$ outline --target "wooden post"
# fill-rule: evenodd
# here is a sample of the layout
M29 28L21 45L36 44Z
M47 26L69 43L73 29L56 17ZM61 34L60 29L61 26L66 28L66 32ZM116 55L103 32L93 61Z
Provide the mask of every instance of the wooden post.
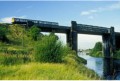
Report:
M110 70L111 66L110 68L110 35L104 35L102 36L103 42L103 51L104 57L103 70L103 77L106 79L109 75L110 77L111 72L110 74L111 70L110 72L111 68Z
M75 50L77 54L77 32L76 28L77 30L77 25L76 21L72 21L71 23L72 25L71 30L72 42L72 50Z

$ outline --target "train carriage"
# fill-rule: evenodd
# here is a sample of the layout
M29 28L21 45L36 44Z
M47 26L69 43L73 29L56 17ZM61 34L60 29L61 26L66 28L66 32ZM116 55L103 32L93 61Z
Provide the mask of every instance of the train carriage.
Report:
M12 18L12 23L15 24L28 24L26 23L31 22L35 25L39 25L42 26L46 25L47 26L55 27L59 25L57 22L52 22L46 21L34 20L25 19L17 18Z

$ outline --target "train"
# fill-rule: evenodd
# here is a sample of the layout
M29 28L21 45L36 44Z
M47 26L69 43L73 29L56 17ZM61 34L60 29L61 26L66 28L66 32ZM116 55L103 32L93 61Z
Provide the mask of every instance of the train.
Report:
M12 18L12 23L15 24L27 24L29 21L35 24L40 25L50 25L57 26L60 25L56 22L43 21L39 20L32 20L28 19L16 18Z

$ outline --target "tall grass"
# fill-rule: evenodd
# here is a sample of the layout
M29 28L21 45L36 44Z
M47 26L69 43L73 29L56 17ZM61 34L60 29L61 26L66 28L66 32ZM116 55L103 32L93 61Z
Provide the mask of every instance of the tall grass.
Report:
M19 65L9 66L0 66L0 79L3 80L90 80L99 79L99 78L92 74L93 75L90 75L88 70L84 70L87 69L82 65L81 64L77 67L76 67L69 65L57 63L58 64L54 63L30 63L28 64Z
M8 65L19 64L25 63L31 61L29 53L29 51L25 49L17 49L11 48L13 49L5 48L4 47L0 49L0 64Z

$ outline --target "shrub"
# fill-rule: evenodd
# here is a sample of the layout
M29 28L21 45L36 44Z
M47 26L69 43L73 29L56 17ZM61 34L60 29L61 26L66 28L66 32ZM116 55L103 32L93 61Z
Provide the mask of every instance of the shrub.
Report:
M42 37L43 38L39 41L38 42L36 46L35 47L35 60L41 62L61 62L63 57L64 57L64 54L66 53L63 53L64 49L63 51L63 47L60 41L58 41L56 36L51 34L50 35Z
M37 41L40 34L40 29L36 26L35 25L33 26L29 29L28 36L30 36L31 39L35 41Z
M9 41L8 40L6 36L8 32L7 28L3 26L0 26L0 40L3 42Z

